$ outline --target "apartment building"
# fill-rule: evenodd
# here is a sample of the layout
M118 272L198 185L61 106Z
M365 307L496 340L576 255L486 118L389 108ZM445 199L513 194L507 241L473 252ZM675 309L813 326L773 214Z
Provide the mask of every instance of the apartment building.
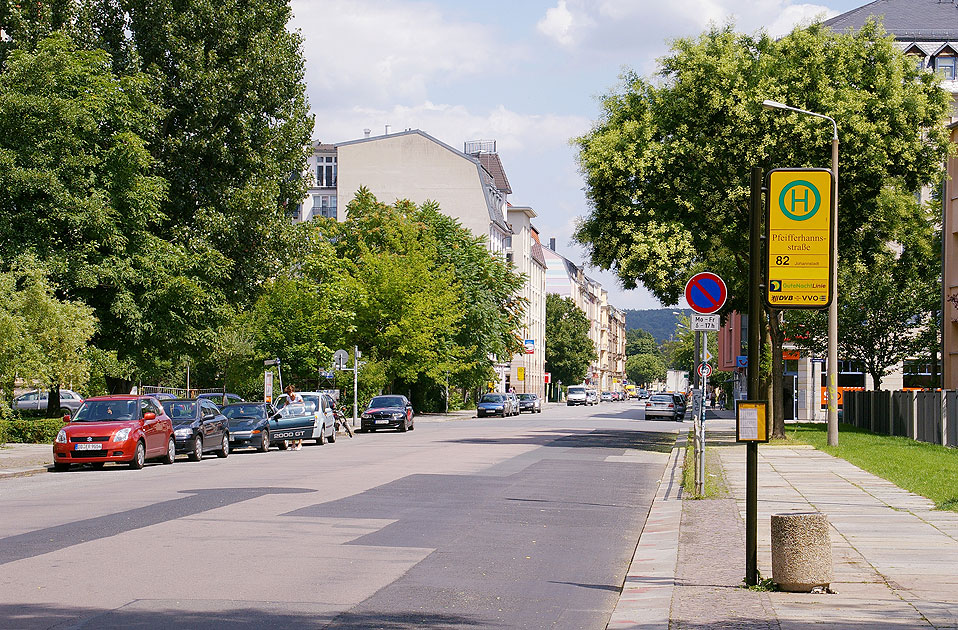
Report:
M521 334L524 341L524 352L513 357L509 365L508 382L503 385L507 388L514 388L516 392L533 392L545 397L545 348L546 274L547 267L538 231L531 222L537 215L530 206L511 206L507 207L507 218L513 234L506 256L515 264L517 271L526 275L527 280L520 294L527 301Z

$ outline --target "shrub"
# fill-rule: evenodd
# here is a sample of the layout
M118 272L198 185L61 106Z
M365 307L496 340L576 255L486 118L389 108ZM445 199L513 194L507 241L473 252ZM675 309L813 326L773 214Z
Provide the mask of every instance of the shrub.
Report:
M52 443L60 429L64 426L63 420L59 418L48 419L22 420L10 420L6 421L0 420L0 441L15 443Z

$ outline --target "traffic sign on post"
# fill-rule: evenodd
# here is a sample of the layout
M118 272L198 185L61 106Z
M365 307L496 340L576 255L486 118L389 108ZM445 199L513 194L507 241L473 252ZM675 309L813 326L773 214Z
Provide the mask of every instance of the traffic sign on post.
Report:
M708 363L700 363L697 369L699 375L705 378L709 377L712 373L712 366Z
M688 282L685 289L686 300L692 310L700 314L707 315L715 313L723 306L727 298L727 289L723 280L716 274L709 272L701 272L693 276Z
M692 331L719 331L720 327L720 316L716 315L705 315L693 314L690 318L691 327Z
M823 308L828 306L833 298L834 289L831 285L832 247L832 207L833 175L829 169L776 169L768 173L768 191L766 209L766 277L767 281L766 302L772 308Z

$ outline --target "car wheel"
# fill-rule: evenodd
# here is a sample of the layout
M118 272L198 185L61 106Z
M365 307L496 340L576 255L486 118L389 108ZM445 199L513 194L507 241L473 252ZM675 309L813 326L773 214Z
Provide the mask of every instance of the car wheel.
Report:
M174 463L176 453L175 448L175 442L173 437L171 436L168 441L168 446L166 455L161 460L163 464L169 465Z
M261 434L262 443L258 449L259 452L268 452L270 448L270 440L268 431L263 431Z
M194 436L193 447L188 456L190 460L195 462L201 460L203 455L203 443L202 436L198 434Z
M130 461L129 465L131 469L139 470L143 468L145 464L145 454L146 452L144 443L142 441L138 441L133 459Z
M407 432L408 428L405 418L403 421L400 425L398 429L399 432Z
M336 431L335 427L334 427L329 437L328 438L329 443L335 443L336 439Z
M218 458L227 458L229 454L229 435L225 432L222 437L221 448L215 452Z
M322 426L321 429L319 437L315 440L316 444L321 446L325 445L326 441L325 432L325 426Z
M54 462L54 471L59 472L64 472L70 469L70 463L60 462Z
M59 410L60 417L61 416L74 413L68 408L64 407Z

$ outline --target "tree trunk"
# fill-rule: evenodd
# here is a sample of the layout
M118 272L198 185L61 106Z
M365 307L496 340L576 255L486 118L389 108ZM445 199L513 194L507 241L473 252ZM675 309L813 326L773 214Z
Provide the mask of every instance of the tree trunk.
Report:
M873 381L873 388L875 392L881 390L881 382L883 378L884 373L880 371L870 371Z
M55 382L51 387L48 394L48 405L47 412L48 418L58 414L60 409L60 396L59 394L60 384Z
M772 438L785 439L784 420L784 400L783 393L784 363L782 353L782 348L784 341L784 331L781 318L782 314L780 310L770 308L768 312L769 330L772 357L771 376Z

